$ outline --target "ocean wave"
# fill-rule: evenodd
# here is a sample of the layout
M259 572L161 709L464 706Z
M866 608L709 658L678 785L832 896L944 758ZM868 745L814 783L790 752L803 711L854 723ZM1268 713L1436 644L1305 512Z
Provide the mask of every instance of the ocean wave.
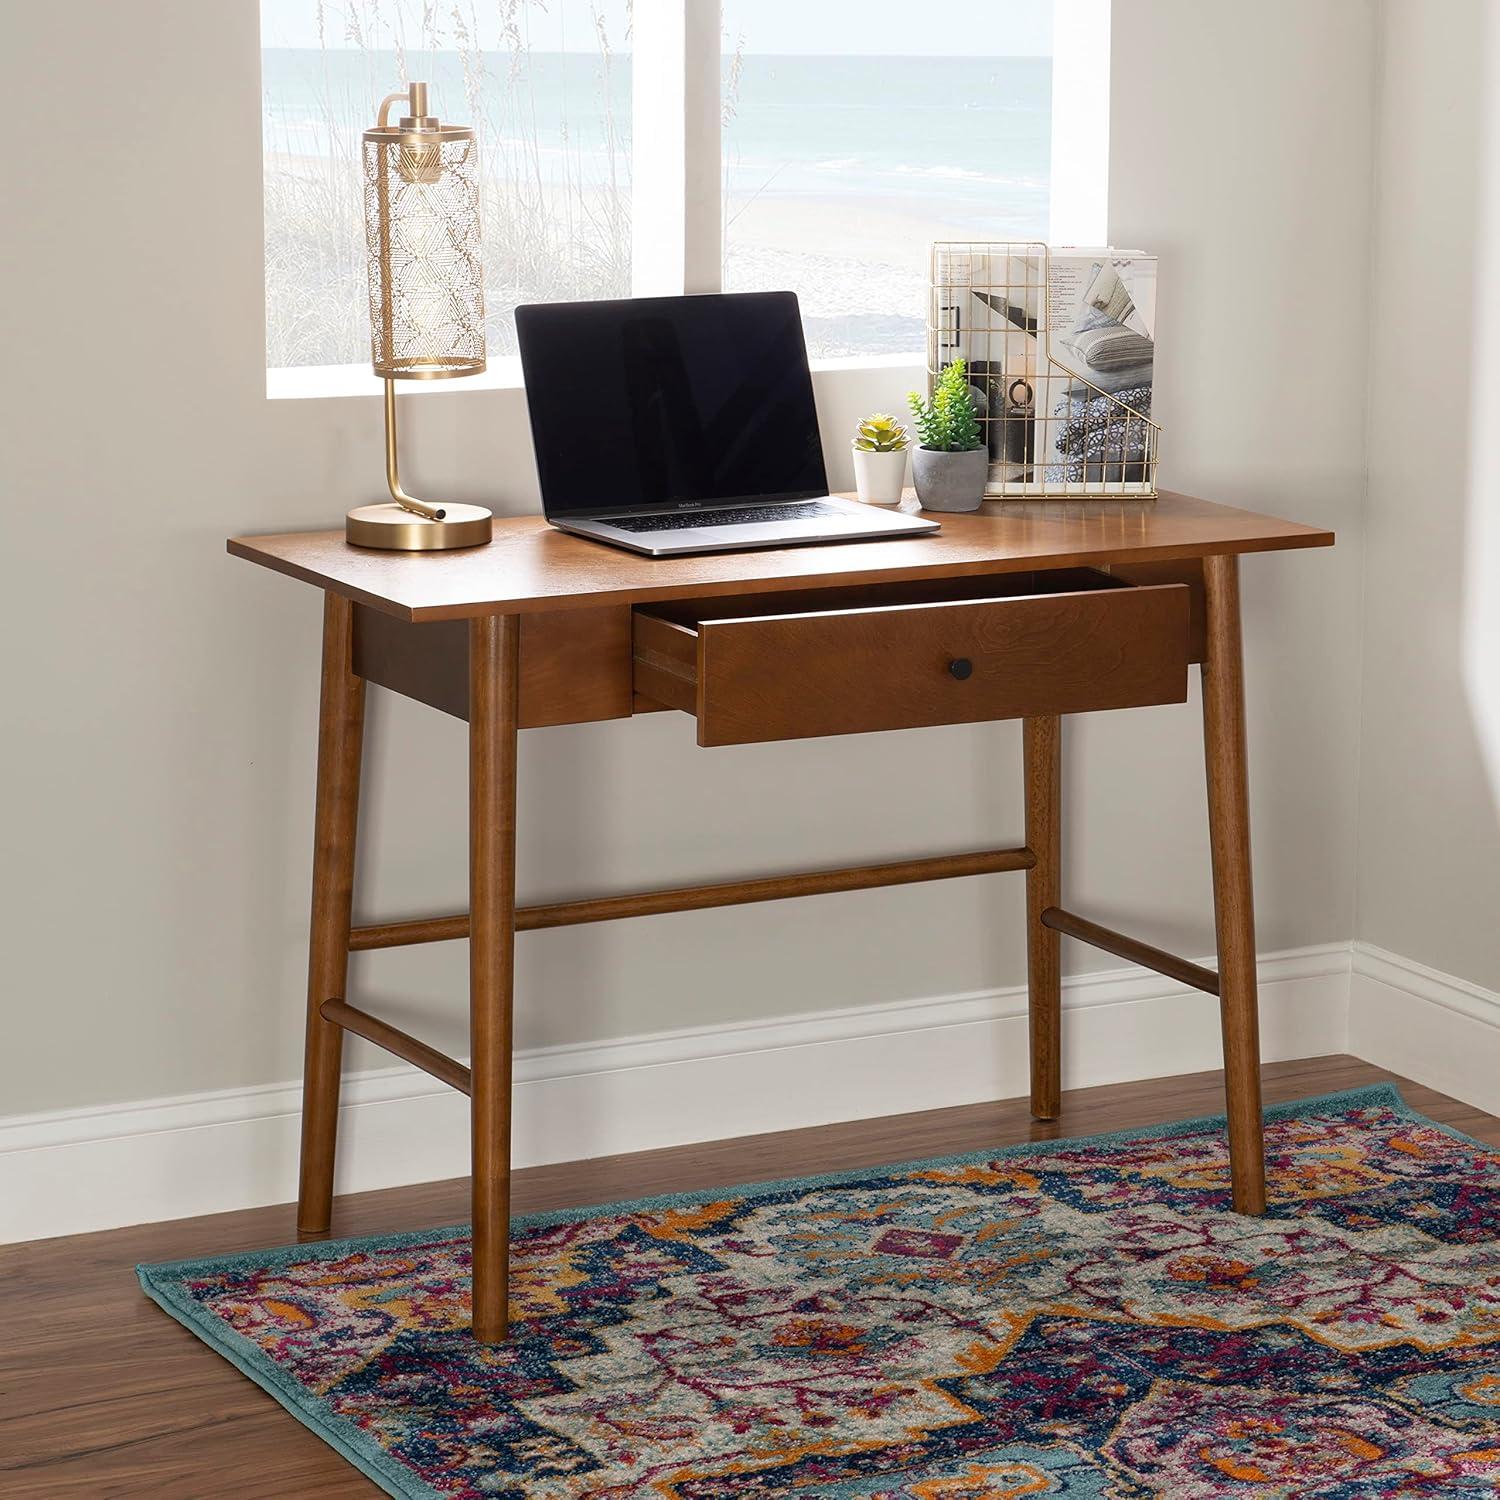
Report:
M927 164L892 162L880 157L857 154L820 157L773 153L763 147L748 153L743 150L726 150L726 164L736 171L756 175L818 172L862 179L887 177L936 179L1034 191L1046 191L1048 179L1033 172L997 172L950 162Z
M1047 181L1024 175L988 173L980 169L942 164L923 166L912 164L897 164L883 170L890 175L924 177L979 182L997 186L1030 189L1045 189Z
M742 156L727 163L737 180L763 180L781 189L812 176L819 178L836 177L847 190L878 182L900 181L910 185L909 190L921 182L954 184L955 188L989 187L1024 193L1047 192L1047 179L1031 174L1006 174L949 164L922 165L907 163L889 164L855 156L812 160Z

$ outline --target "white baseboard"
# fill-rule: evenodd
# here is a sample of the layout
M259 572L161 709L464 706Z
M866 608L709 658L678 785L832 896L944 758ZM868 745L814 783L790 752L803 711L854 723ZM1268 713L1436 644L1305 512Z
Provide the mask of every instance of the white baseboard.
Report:
M1350 1050L1357 1056L1489 1112L1500 1115L1500 994L1368 944L1352 944L1350 998Z
M1024 986L519 1053L516 1063L514 1160L521 1167L1023 1095L1028 1085ZM0 1120L0 1243L54 1236L287 1201L295 1187L300 1085L287 1084ZM1081 1087L1214 1068L1221 1056L1217 1007L1213 999L1134 966L1065 979L1064 1083ZM403 1066L347 1076L344 1084L337 1188L350 1192L460 1176L468 1171L466 1101L415 1070ZM1349 944L1338 943L1268 955L1260 961L1263 1055L1269 1061L1344 1052L1347 1046Z

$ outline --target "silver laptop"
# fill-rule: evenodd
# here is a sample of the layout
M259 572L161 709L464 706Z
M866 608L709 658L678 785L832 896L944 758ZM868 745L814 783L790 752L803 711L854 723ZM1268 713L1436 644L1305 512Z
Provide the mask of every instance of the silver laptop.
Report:
M544 512L552 526L649 555L672 555L916 535L939 530L931 519L871 507L829 495L798 303L792 292L769 292L522 305L515 316Z

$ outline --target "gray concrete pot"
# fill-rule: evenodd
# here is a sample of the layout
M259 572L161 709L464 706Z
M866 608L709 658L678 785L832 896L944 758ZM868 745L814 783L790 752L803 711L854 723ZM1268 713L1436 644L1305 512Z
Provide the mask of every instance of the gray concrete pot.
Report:
M935 450L920 446L912 449L912 467L913 481L920 504L925 510L945 512L964 512L977 510L982 503L988 468L988 454L985 448L954 452Z

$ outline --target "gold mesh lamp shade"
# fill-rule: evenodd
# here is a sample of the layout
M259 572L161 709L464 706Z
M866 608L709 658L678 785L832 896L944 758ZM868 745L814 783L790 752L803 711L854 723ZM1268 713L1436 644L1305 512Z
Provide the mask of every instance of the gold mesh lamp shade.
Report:
M368 253L372 366L384 383L386 467L390 500L351 509L346 520L346 540L357 545L403 550L437 550L484 544L491 540L491 512L475 505L428 503L405 493L399 480L395 381L447 379L480 373L486 368L477 151L472 129L442 123L428 114L427 85L414 83L381 102L376 126L363 134L362 164ZM404 101L410 113L389 125L390 108Z

